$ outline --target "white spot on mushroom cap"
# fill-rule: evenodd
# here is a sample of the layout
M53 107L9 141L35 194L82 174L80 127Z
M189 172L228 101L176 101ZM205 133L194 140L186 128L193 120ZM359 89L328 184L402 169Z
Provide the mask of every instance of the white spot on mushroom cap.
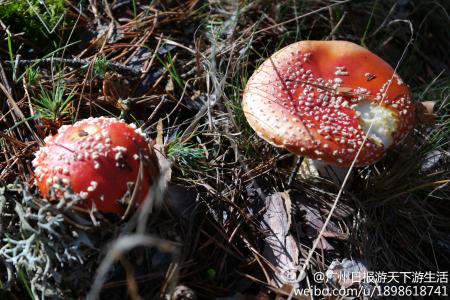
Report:
M97 188L98 184L96 181L91 181L90 184L87 189L88 192L92 192Z

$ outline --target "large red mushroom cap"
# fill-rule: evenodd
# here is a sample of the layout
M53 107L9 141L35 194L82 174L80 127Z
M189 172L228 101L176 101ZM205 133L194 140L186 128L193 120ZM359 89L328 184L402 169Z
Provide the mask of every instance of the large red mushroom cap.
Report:
M57 134L46 138L46 145L39 149L33 162L35 169L35 177L37 185L43 197L62 196L61 192L69 187L85 201L80 205L89 209L94 205L101 212L123 214L129 203L123 203L124 196L129 189L129 183L137 183L141 162L153 160L153 167L157 166L155 155L150 149L145 137L138 131L134 125L128 125L121 120L111 118L101 117L85 119L70 126L65 125L60 128ZM144 166L143 179L139 182L135 203L137 207L145 198L151 185L151 175ZM53 187L56 193L49 193Z
M284 148L294 153L341 166L350 166L361 146L363 147L356 161L357 166L372 164L382 158L388 148L398 144L406 137L413 127L415 113L409 88L386 62L366 49L353 43L344 41L301 41L281 49L264 62L250 78L243 95L243 107L248 122L261 137L276 146Z

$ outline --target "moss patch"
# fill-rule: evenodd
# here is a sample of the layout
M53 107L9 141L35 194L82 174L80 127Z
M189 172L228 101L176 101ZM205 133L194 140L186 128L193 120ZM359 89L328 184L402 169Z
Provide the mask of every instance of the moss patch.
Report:
M0 10L0 18L4 23L9 25L10 29L15 33L24 32L27 39L46 50L56 45L58 40L57 30L53 30L55 26L61 23L61 19L65 12L64 0L46 0L44 5L37 0L16 0L14 1L9 1L3 4Z

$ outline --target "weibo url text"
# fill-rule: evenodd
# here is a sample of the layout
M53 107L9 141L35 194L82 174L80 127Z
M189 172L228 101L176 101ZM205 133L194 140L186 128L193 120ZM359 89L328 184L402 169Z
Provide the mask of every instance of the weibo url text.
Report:
M294 295L299 296L306 296L325 297L329 296L344 297L386 297L390 296L397 297L410 296L414 297L423 296L448 296L447 286L439 286L424 285L420 286L379 286L369 287L347 288L332 288L324 287L326 288L313 287L301 289L294 289Z

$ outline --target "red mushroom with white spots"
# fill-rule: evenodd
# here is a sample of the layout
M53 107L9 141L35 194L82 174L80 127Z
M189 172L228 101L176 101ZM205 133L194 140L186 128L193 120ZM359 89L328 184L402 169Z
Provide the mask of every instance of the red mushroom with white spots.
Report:
M243 107L247 120L260 137L276 146L284 148L299 155L341 166L350 166L361 148L356 160L355 166L369 165L381 159L388 148L398 145L409 133L413 128L415 112L409 88L394 71L390 65L366 49L353 43L344 41L301 41L281 49L264 62L250 78L243 95Z
M45 138L46 145L39 149L33 162L35 169L35 180L40 192L43 197L56 198L62 196L64 191L69 187L83 199L81 206L87 208L95 207L101 212L122 215L126 210L128 203L123 203L124 196L130 187L129 183L137 183L140 170L141 159L144 165L143 175L137 186L137 192L134 204L138 206L145 198L152 183L152 177L145 163L152 161L151 167L158 168L155 155L149 148L148 142L140 131L133 125L129 125L122 121L112 118L101 117L87 119L77 122L71 126L65 125L61 127L56 135ZM152 171L158 173L157 169ZM54 193L50 193L53 188Z

